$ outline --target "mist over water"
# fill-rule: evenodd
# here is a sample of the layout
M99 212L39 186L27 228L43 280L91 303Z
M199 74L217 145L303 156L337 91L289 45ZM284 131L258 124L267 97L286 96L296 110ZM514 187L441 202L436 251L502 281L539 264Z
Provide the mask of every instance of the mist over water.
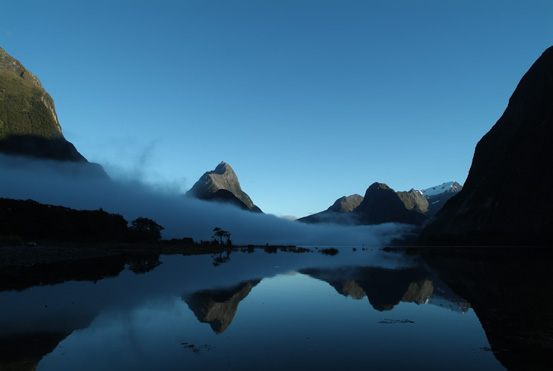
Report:
M286 244L320 246L371 246L385 244L409 231L411 227L392 223L375 226L310 225L281 218L271 215L251 213L232 206L183 197L171 187L154 187L146 185L137 180L111 180L91 175L81 164L52 161L38 161L25 158L0 155L0 197L18 199L30 199L47 204L64 206L76 209L95 210L101 208L108 212L121 214L129 222L141 216L151 218L164 227L163 238L168 239L173 238L192 237L195 241L211 239L213 227L219 227L232 233L231 239L236 244Z

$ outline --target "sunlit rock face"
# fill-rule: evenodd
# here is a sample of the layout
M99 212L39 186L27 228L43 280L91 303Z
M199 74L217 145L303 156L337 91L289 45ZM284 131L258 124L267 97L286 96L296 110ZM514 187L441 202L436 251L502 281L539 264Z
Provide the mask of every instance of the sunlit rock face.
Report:
M553 133L553 48L548 48L524 76L515 90L503 115L477 145L468 177L462 191L447 203L422 232L420 244L475 245L553 245L553 217L550 209L553 204Z
M4 49L0 48L0 153L30 156L41 158L68 161L87 162L71 143L65 140L55 109L54 101L43 87L39 79L29 71L17 60L9 55Z
M246 298L254 286L258 284L261 280L255 280L242 283L232 288L217 290L207 290L194 293L188 296L184 299L199 321L203 323L208 323L215 333L219 334L225 331L231 323L237 311L239 303Z
M333 205L328 208L328 210L336 212L351 212L360 205L363 200L363 197L357 194L355 194L348 196L344 196L335 201Z
M0 158L0 166L18 168L30 165L26 159L51 160L73 163L75 167L64 171L70 171L76 174L91 177L108 178L107 174L100 165L88 162L78 151L75 146L64 138L62 131L55 109L54 101L43 87L39 79L29 71L17 60L9 55L4 49L0 48L0 153L7 156ZM54 166L50 166L52 171L61 171Z
M185 195L205 200L218 201L233 204L243 209L259 213L263 212L252 202L250 197L242 190L237 176L232 168L226 162L222 162L212 171L206 172Z
M427 213L429 208L429 204L428 199L419 191L412 188L409 192L401 191L397 192L398 196L408 210L415 211L423 214Z

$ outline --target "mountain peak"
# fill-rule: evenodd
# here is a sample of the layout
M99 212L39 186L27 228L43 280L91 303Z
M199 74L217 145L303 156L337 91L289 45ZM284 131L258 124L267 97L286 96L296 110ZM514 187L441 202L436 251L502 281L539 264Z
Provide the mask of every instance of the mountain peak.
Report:
M387 185L388 184L375 182L369 186L368 191L385 190L390 190L391 188Z
M222 161L218 165L214 170L206 172L194 185L186 194L186 195L205 200L214 200L234 204L244 209L256 212L262 211L253 203L251 199L241 188L240 183L236 174L230 165Z
M217 166L212 172L212 173L217 174L221 174L219 175L225 174L225 173L230 171L230 172L234 173L233 169L227 163L223 161L221 161Z
M408 210L396 192L387 185L383 183L379 183L375 182L368 188L360 205L356 208L355 212L358 216L359 220L364 224L378 224L390 222L396 222L409 224L420 225L426 220L426 216L414 211Z

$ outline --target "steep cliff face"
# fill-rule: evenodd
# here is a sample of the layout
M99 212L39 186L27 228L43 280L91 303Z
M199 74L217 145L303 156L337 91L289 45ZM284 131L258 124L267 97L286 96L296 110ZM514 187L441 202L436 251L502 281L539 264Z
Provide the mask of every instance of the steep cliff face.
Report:
M401 191L397 192L398 196L408 210L414 211L418 212L422 214L426 214L429 209L429 203L427 198L419 191L412 188L409 192Z
M19 61L9 55L4 49L0 48L0 153L11 155L19 155L30 156L45 159L51 159L64 161L87 162L85 158L79 153L73 145L64 138L62 131L55 109L54 101L42 86L40 80L23 66Z
M513 245L553 245L553 215L550 210L553 203L553 142L553 48L548 48L524 76L515 90L503 115L477 145L468 177L462 191L448 202L422 232L420 242L424 244Z
M223 202L233 204L243 209L259 213L263 212L253 203L251 199L241 188L238 178L232 168L226 162L222 162L212 171L206 172L185 195L205 200L210 200Z

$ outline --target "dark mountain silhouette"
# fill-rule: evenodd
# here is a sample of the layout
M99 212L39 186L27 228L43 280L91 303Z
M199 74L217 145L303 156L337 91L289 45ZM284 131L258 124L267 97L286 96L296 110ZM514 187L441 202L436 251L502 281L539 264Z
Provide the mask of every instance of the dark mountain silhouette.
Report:
M263 212L253 202L250 198L241 188L238 178L232 168L226 162L222 162L212 171L206 172L185 195L195 197L203 200L218 201L233 204L243 209L259 213Z
M381 183L373 183L367 190L363 200L359 206L353 211L361 224L378 224L392 222L420 225L427 219L424 215L414 211L408 210L396 192L385 184Z
M357 194L348 196L344 196L338 199L325 211L297 219L298 221L306 223L330 223L350 225L351 224L358 224L357 220L351 212L360 205L363 199L363 197Z
M553 245L553 215L550 208L553 203L553 133L553 47L546 50L523 77L515 90L503 115L487 134L477 144L469 174L463 189L458 195L450 199L423 231L420 238L421 244L474 245Z
M90 164L77 150L74 145L65 139L55 110L54 101L43 87L39 79L29 71L17 60L9 55L4 49L0 48L0 153L42 159L82 163L84 167L89 167L93 175L107 176L103 169L97 164Z

